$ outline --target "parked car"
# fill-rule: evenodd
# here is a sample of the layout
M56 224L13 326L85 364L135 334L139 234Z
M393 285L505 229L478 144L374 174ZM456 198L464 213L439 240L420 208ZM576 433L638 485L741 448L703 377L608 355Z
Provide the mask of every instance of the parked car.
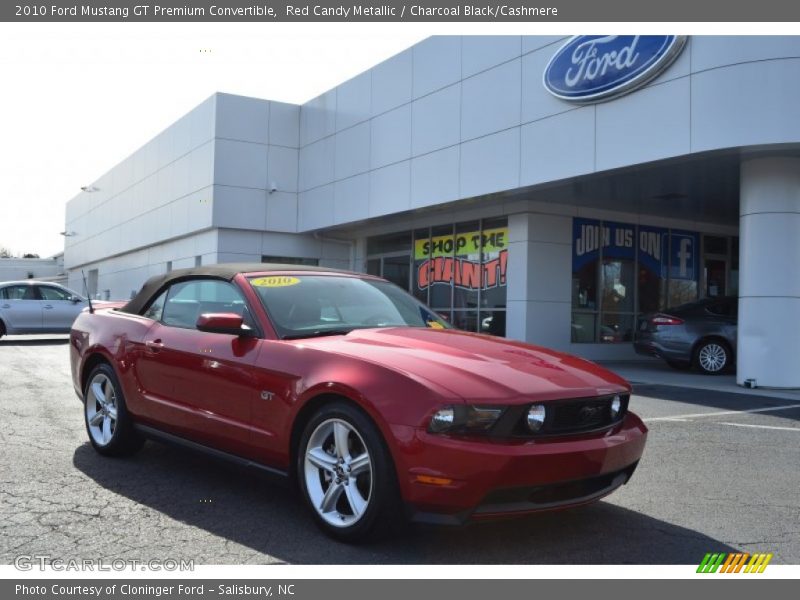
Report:
M639 319L634 347L639 354L661 357L673 368L687 369L693 366L704 374L719 374L735 364L735 355L737 331L738 297L733 297L708 298L669 309L664 312L645 315Z
M82 296L73 291L54 283L31 280L0 282L0 335L58 333L68 333L77 315L88 306L88 301Z
M128 305L82 313L73 326L70 343L72 379L82 403L89 440L100 455L128 455L139 449L145 436L179 444L295 482L314 520L328 535L352 542L380 532L407 518L443 524L580 505L595 501L629 481L643 452L647 430L640 419L628 410L629 383L588 361L554 351L487 335L459 331L397 286L374 276L309 267L258 264L209 266L175 271L149 279Z

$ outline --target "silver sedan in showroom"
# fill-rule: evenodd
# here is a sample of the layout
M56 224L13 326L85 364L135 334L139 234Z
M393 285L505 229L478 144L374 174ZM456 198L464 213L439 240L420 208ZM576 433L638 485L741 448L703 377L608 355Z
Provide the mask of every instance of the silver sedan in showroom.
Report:
M4 335L53 333L69 333L72 324L79 313L88 306L88 300L75 292L57 284L32 280L0 282L0 338Z

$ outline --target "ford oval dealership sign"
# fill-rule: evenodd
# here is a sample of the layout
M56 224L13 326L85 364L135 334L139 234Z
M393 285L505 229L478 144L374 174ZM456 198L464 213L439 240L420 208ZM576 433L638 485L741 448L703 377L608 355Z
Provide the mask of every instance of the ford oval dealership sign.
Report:
M635 90L662 72L681 53L687 36L587 35L573 37L557 51L546 67L543 80L547 90L560 99L580 103L588 103L607 100Z

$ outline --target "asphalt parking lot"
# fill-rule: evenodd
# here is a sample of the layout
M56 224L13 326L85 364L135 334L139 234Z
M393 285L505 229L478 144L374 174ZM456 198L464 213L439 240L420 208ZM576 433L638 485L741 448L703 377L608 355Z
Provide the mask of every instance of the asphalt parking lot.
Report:
M194 559L197 564L331 563L380 564L429 563L698 564L706 552L773 552L773 563L799 564L800 556L800 401L662 385L637 385L630 407L646 420L651 431L645 455L631 483L603 501L585 508L457 528L410 527L402 536L365 546L346 546L330 540L317 531L292 492L253 475L184 451L150 442L131 459L105 459L95 454L87 441L80 406L70 386L67 337L52 338L20 337L0 339L0 563L9 564L21 553L63 559Z

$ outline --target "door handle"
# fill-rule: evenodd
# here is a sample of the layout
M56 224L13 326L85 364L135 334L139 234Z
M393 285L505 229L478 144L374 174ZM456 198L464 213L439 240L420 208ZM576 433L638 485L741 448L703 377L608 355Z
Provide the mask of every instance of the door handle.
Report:
M11 308L11 305L9 304L4 304L3 303L2 308L7 309Z
M49 310L53 308L53 306L51 305L45 305L43 308L47 310Z
M160 339L154 340L148 340L144 343L149 352L153 353L157 353L164 348L164 345Z

